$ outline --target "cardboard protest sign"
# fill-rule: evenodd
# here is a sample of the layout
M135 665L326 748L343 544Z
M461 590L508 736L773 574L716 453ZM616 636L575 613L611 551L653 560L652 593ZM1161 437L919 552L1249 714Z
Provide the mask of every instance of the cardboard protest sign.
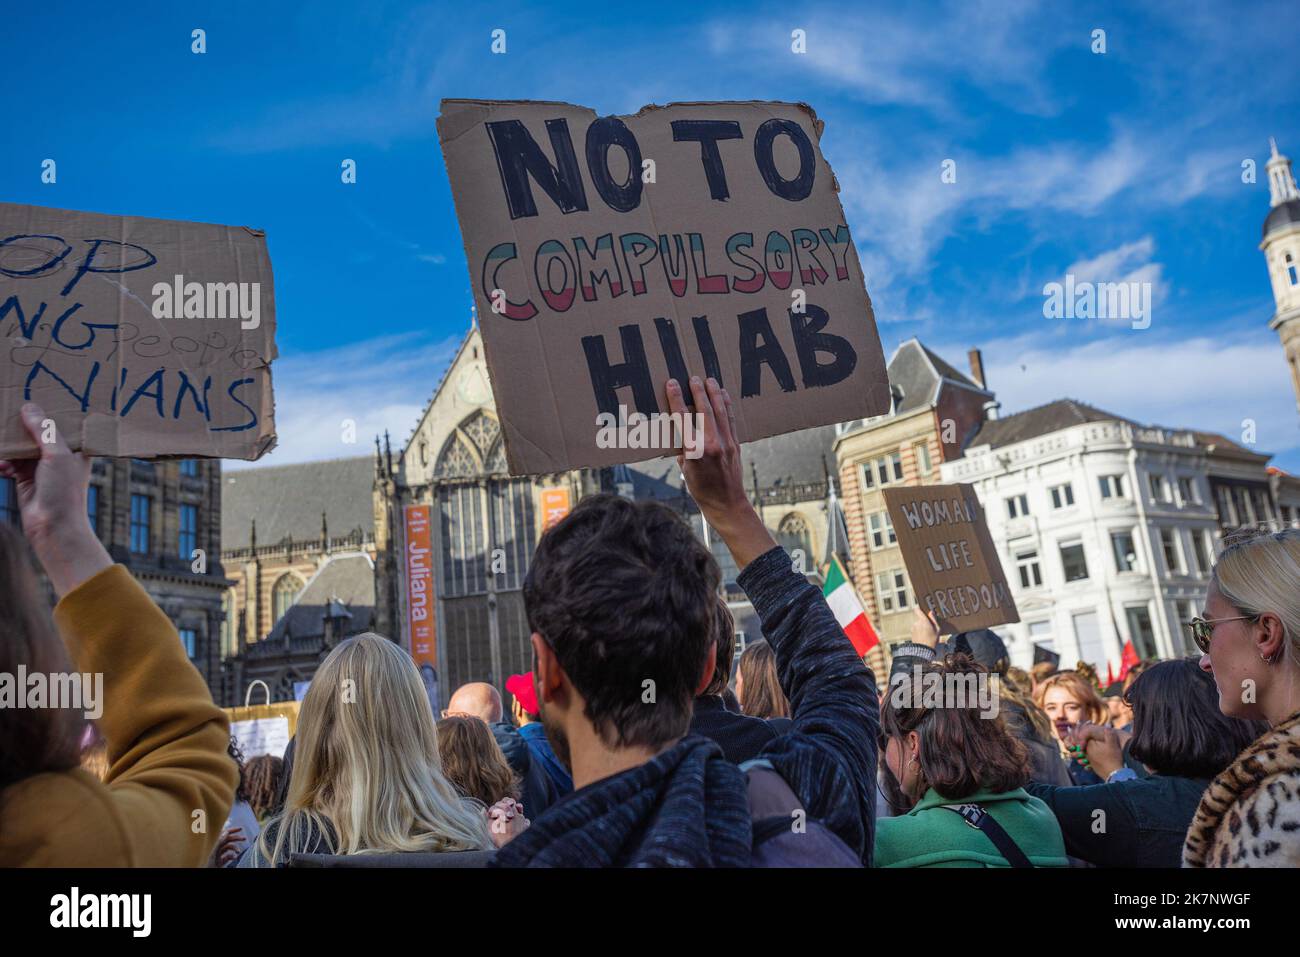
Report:
M922 610L934 612L942 634L953 634L1020 620L988 528L984 512L970 484L885 488L884 496L916 599Z
M807 105L769 102L691 103L645 108L632 117L598 117L590 109L559 103L444 99L437 127L452 186L511 472L529 474L642 460L666 454L655 429L667 412L663 388L668 377L715 376L732 395L741 441L883 413L890 407L884 360L864 279L830 168L819 151L822 124ZM602 424L618 422L617 441L602 439Z
M296 727L301 707L301 699L287 702L270 702L270 690L264 681L256 680L248 687L243 706L222 708L229 717L232 735L238 740L242 752L246 758L268 754L282 756L289 741L296 732ZM249 704L254 692L259 685L265 692L268 700L263 704Z
M88 454L145 458L184 456L256 459L275 445L270 363L276 358L273 280L264 233L247 228L79 212L0 203L0 458L35 457L38 448L19 421L19 409L29 400L41 407L70 447Z

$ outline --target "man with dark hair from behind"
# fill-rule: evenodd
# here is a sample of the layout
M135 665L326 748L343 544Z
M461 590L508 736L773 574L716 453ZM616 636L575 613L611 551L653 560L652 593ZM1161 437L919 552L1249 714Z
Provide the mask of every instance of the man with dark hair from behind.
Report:
M499 851L494 866L724 866L820 864L845 867L870 859L874 823L873 786L879 718L874 682L817 589L792 568L791 558L774 541L746 498L730 397L714 382L691 381L695 409L704 420L700 458L678 457L689 489L710 527L723 538L741 571L738 582L746 591L778 656L781 682L793 706L792 729L763 748L759 765L744 771L728 761L715 741L688 734L694 698L713 681L716 658L714 622L720 574L716 561L678 514L657 502L633 503L611 495L589 497L541 538L524 589L542 724L558 756L572 771L575 790ZM670 412L689 414L680 387L670 380L667 391Z
M734 619L725 601L719 596L715 618L715 637L717 653L713 678L702 694L695 699L690 733L710 738L719 744L727 760L739 764L755 758L765 745L790 729L791 723L788 718L763 719L727 709L722 696L729 682L733 664L735 645Z

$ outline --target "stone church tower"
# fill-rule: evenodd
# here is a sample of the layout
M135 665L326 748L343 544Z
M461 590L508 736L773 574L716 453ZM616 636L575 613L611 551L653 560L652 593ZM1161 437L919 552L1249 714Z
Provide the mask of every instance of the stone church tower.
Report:
M1280 336L1291 373L1299 410L1300 408L1300 194L1292 171L1291 160L1278 152L1276 143L1271 140L1271 157L1266 165L1270 194L1271 209L1263 225L1263 237L1260 247L1265 256L1276 306L1270 325Z

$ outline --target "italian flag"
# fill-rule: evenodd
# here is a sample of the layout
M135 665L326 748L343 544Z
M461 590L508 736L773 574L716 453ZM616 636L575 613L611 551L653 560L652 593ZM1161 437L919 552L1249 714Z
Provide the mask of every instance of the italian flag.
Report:
M866 655L869 650L879 644L879 640L854 589L837 558L833 558L825 574L824 598L860 657Z

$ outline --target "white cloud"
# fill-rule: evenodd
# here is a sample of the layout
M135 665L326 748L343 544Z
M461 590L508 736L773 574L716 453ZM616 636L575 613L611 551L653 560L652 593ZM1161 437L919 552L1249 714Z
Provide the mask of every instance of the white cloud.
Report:
M1076 345L1060 333L1042 333L985 342L982 349L988 384L997 394L1003 417L1062 398L1072 398L1146 424L1219 432L1240 444L1245 420L1254 420L1257 432L1254 449L1295 459L1300 450L1295 399L1281 346L1268 329L1255 329L1245 333L1206 335L1183 339L1156 336L1146 331L1127 330ZM946 358L963 355L966 347L925 343Z
M775 19L713 21L706 30L710 51L715 57L750 58L757 63L791 63L838 88L844 95L870 103L922 107L942 117L958 115L951 95L955 87L968 84L1021 113L1047 114L1058 108L1042 77L1053 53L1079 39L1072 37L1036 4L1025 0L941 3L923 11L813 9ZM791 29L804 29L807 51L791 60Z
M281 356L271 368L276 398L277 448L256 463L226 459L222 466L229 470L266 465L278 465L370 454L375 436L388 431L395 449L402 446L441 378L459 344L459 337L428 343L420 333L410 333L379 338L315 352ZM354 423L355 442L344 441L347 422Z

